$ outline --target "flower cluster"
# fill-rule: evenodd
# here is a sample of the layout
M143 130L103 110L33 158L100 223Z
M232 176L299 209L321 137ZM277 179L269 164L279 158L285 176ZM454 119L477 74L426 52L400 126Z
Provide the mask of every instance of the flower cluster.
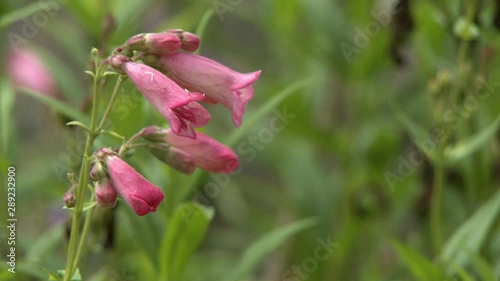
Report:
M146 127L128 141L143 139L142 146L146 147L154 156L166 164L183 173L191 174L196 167L216 173L230 173L239 166L238 159L232 149L193 129L207 125L211 117L209 113L199 102L219 103L231 110L233 123L238 127L241 125L245 107L254 94L253 84L257 81L261 71L243 74L207 58L191 53L198 49L200 41L196 35L179 29L171 29L161 33L148 33L135 35L126 41L124 45L116 49L108 60L109 65L118 73L126 75L149 102L163 115L170 125L169 130L154 126ZM102 207L114 207L119 193L138 216L155 211L164 197L162 190L151 183L119 157L125 148L128 142L116 152L109 148L102 148L94 153L90 176L95 182L95 194L98 204Z

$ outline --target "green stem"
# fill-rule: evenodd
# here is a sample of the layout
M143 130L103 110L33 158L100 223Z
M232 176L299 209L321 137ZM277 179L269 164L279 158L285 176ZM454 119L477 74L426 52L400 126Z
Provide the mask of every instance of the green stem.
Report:
M100 78L95 78L93 88L93 106L91 115L90 130L87 135L86 144L84 150L81 167L78 179L78 186L76 190L76 205L73 211L71 231L67 255L67 259L64 277L64 281L70 281L76 269L77 265L75 263L80 233L80 222L82 214L85 198L88 183L89 165L88 161L91 153L94 141L97 135L96 135L95 130L97 126L97 117L100 98L99 91L99 86Z
M439 254L442 244L442 240L441 217L441 209L442 195L444 187L444 177L445 171L444 166L439 162L434 169L433 192L431 199L431 212L430 217L431 235L432 245L434 253Z
M79 244L76 252L74 261L73 266L73 268L77 269L80 260L84 244L85 244L86 237L91 224L92 219L95 208L95 206L92 206L87 212ZM94 196L93 194L90 203L92 204L94 200Z
M101 131L108 116L110 112L118 94L118 92L122 84L125 80L127 76L121 75L120 75L115 85L115 87L111 96L110 100L101 120L96 130L97 132Z

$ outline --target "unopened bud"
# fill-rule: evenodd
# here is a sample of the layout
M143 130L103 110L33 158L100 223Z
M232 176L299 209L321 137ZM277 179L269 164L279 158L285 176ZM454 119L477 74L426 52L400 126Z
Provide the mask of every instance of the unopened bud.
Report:
M156 146L152 146L148 149L153 155L161 161L175 169L181 172L186 174L190 174L194 172L195 168L195 164L191 155L183 151L171 146L165 146L165 149L161 149Z
M100 160L97 159L93 161L92 164L89 174L90 178L94 181L98 181L103 178L107 177L107 174L105 166Z
M181 39L182 45L182 49L189 52L193 52L197 50L199 46L200 42L200 40L198 36L192 33L188 32L183 32L182 35Z
M149 141L156 142L165 142L164 139L166 135L167 130L157 126L149 126L145 128L139 133L141 137Z
M73 208L76 204L76 197L71 188L69 191L64 194L64 198L63 198L65 206L68 208Z
M109 178L104 178L95 183L95 192L96 200L99 206L104 208L113 207L116 205L117 198L118 194Z
M125 73L123 69L123 63L126 62L130 61L130 58L124 55L118 54L109 58L109 65L117 72L122 74L126 74Z

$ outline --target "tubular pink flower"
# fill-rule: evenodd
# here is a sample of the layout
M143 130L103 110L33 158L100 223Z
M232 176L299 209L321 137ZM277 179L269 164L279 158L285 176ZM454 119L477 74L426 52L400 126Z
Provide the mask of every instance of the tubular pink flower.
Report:
M239 166L238 158L232 149L222 144L202 133L197 132L197 139L190 139L176 135L170 129L165 131L166 133L164 139L167 144L184 153L191 156L191 159L188 158L189 161L193 161L196 166L203 169L217 173L230 173ZM179 170L182 172L190 173L187 171Z
M164 195L161 189L151 183L124 161L116 155L108 154L105 158L108 172L111 182L118 192L137 215L141 216L156 211L158 206L164 198Z
M26 49L21 49L15 52L12 52L8 58L7 67L7 72L15 86L25 87L48 96L54 97L57 93L57 87L53 77L45 65L37 55L33 51Z
M190 91L204 93L206 97L205 101L219 103L231 110L233 123L240 128L246 104L253 98L254 92L253 85L257 80L261 72L261 70L245 74L239 73L219 63L202 56L186 53L175 53L175 54L161 57L159 67L173 80Z
M196 92L188 92L183 89L173 81L157 70L146 65L128 61L119 55L110 59L110 64L115 68L124 72L133 82L139 90L146 98L167 120L170 124L173 131L177 134L191 138L196 138L196 134L193 128L201 127L207 124L210 119L210 115L206 109L196 102L204 99L204 95Z

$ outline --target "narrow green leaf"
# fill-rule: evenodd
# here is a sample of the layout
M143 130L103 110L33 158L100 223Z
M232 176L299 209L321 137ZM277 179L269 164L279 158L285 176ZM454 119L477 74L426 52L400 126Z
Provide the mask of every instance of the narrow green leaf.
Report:
M81 276L79 271L79 267L78 269L77 267L71 279L71 281L81 281ZM57 272L58 276L63 277L64 277L65 271L66 270L58 270ZM49 280L51 280L50 278ZM58 278L57 280L59 280Z
M21 20L25 18L34 13L43 9L43 5L41 5L37 2L35 2L31 4L19 9L17 9L4 15L0 18L0 29L5 27L19 20Z
M1 146L3 155L8 155L9 150L10 146L11 134L13 127L13 118L11 118L11 115L14 104L15 98L15 94L10 83L7 79L2 79L0 87L1 91L0 100L0 122Z
M463 267L457 266L455 267L455 271L460 278L461 281L475 281L475 280Z
M440 271L438 267L436 266L429 260L416 251L400 243L393 241L393 245L396 251L403 261L405 263L415 279L418 281L440 281L444 280L444 273Z
M68 126L78 126L82 128L88 132L90 132L90 129L84 124L78 121L71 121L65 124Z
M89 117L67 104L55 99L27 88L21 88L22 92L27 94L48 106L52 109L72 119L74 119L83 123L90 123Z
M456 144L452 147L446 150L445 155L446 161L452 162L456 162L462 160L485 145L489 141L495 136L500 126L500 114L492 124L476 134L467 138L463 139Z
M161 245L159 258L160 276L159 280L181 280L186 266L194 252L202 240L214 215L214 210L210 208L194 203L185 203L178 206L167 228Z
M101 133L104 133L120 140L124 141L126 139L125 137L121 135L116 132L108 130L102 130Z
M118 75L118 73L113 71L105 71L102 76L117 75Z
M470 257L473 267L480 277L479 279L483 281L499 281L497 280L499 279L495 278L495 273L492 265L488 264L488 262L482 257L478 254L470 251L468 253Z
M248 277L252 270L269 254L275 250L290 237L295 234L317 224L317 220L314 218L309 218L301 221L295 222L270 232L252 244L244 253L242 257L233 269L228 273L228 277L223 280L225 281L240 281Z
M474 252L478 252L486 239L500 211L500 191L497 191L495 195L493 196L486 202L469 218L464 222L459 227L446 242L443 247L441 258L451 265L448 270L448 272L452 272L452 266L457 265L464 266L470 263L469 259L465 250L466 249Z
M89 75L94 78L95 78L95 73L93 71L87 70L83 72Z

